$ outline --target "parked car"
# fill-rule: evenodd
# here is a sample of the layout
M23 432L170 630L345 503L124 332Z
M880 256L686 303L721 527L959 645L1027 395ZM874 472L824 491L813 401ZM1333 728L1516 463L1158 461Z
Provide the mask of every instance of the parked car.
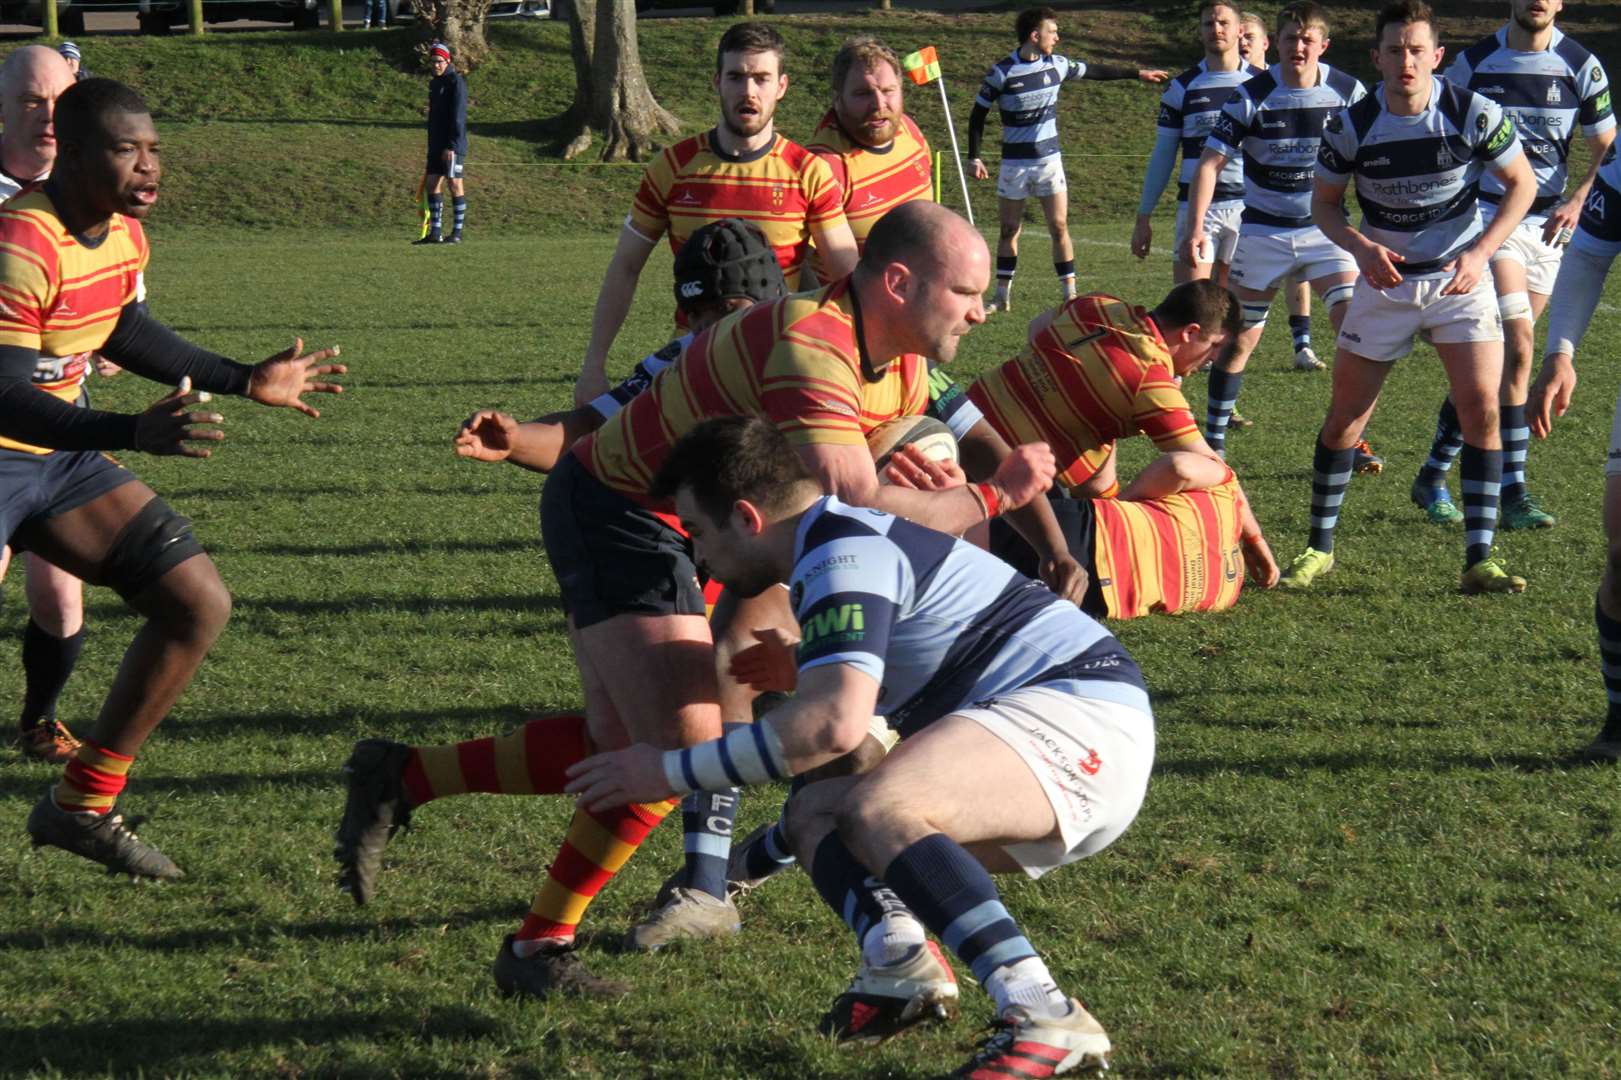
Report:
M700 0L635 0L637 13L644 13L652 9L682 8L706 5ZM709 4L716 16L732 16L738 14L742 6L740 0L713 0ZM756 14L772 14L775 9L775 0L755 0L754 9Z
M0 22L44 27L44 11L43 0L0 0ZM85 34L85 10L70 0L56 0L58 30L64 36L78 36Z
M203 0L204 23L214 23L247 20L274 22L289 22L295 29L314 29L320 27L324 3L320 0ZM140 0L134 7L141 32L148 34L167 34L175 25L185 25L189 20L189 4L180 0Z
M547 0L492 0L487 18L505 18L522 16L533 17L547 17L552 15L553 4ZM417 15L409 0L386 0L390 21L414 21Z

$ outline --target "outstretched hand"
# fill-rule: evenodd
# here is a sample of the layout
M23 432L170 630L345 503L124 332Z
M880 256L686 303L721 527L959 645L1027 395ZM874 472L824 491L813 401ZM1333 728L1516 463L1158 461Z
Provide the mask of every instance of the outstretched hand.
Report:
M208 447L188 445L194 443L220 442L226 434L216 427L204 427L199 425L217 425L223 423L223 415L210 411L191 411L187 407L208 400L209 394L190 391L190 379L182 379L180 387L161 398L138 417L135 435L135 446L138 451L159 455L174 455L201 458L209 457L212 451Z
M511 455L520 424L512 417L496 410L485 409L477 412L462 422L454 441L456 453L460 456L486 462L497 462L505 460Z
M336 346L316 351L306 355L302 353L303 341L296 338L291 347L266 359L253 367L246 396L259 404L293 408L313 418L320 415L316 409L303 402L301 396L306 393L342 393L342 386L319 380L323 376L347 373L346 365L323 362L338 356L341 350Z

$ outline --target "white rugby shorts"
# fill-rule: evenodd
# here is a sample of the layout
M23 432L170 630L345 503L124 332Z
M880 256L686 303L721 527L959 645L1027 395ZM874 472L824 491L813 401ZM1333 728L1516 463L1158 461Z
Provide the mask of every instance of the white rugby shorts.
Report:
M1236 204L1229 207L1212 207L1206 211L1203 225L1205 237L1212 246L1215 261L1231 264L1238 245L1242 206ZM1188 203L1179 201L1175 222L1172 257L1177 259L1188 235Z
M1525 269L1528 285L1528 292L1546 296L1552 293L1564 251L1564 246L1544 243L1542 239L1543 221L1522 221L1491 257L1493 265L1501 261L1516 262Z
M1263 232L1241 230L1229 273L1229 283L1257 291L1270 291L1287 280L1313 281L1331 275L1345 273L1356 274L1358 270L1354 257L1326 237L1315 225L1297 229Z
M1370 360L1387 362L1399 359L1411 352L1413 337L1426 329L1433 344L1503 341L1502 323L1491 275L1483 272L1475 287L1465 295L1441 296L1441 291L1452 280L1450 275L1405 280L1391 289L1379 290L1358 278L1338 338L1339 347Z
M1004 849L1031 878L1103 850L1126 830L1136 816L1144 798L1154 756L1154 733L1152 717L1130 706L1039 686L1027 687L1002 696L987 704L953 713L977 722L1019 754L1038 780L1058 820L1059 837L1004 845Z
M997 195L1003 199L1017 200L1049 196L1068 191L1061 155L1054 154L1037 160L1011 160L1004 158L1000 164L997 183Z

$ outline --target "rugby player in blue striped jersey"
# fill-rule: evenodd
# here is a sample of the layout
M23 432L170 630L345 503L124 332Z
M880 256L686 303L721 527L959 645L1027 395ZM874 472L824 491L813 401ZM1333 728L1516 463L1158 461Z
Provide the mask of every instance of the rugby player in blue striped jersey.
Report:
M1525 218L1493 256L1491 264L1505 336L1505 360L1499 400L1503 446L1502 527L1509 529L1548 528L1556 522L1525 486L1525 467L1530 435L1525 412L1532 363L1535 324L1548 302L1564 248L1616 131L1605 68L1591 52L1553 26L1563 0L1513 0L1508 24L1464 51L1445 72L1446 79L1495 100L1514 122L1538 183L1536 198ZM1434 523L1450 523L1461 519L1446 490L1445 477L1463 441L1454 408L1449 399L1443 402L1429 459L1413 482L1412 499ZM1588 144L1591 165L1579 184L1566 193L1570 145L1579 127ZM1489 173L1481 180L1482 215L1489 222L1502 194Z
M1017 50L989 67L971 112L967 148L973 175L978 181L990 177L979 152L986 119L992 106L998 106L1003 127L1002 154L997 183L999 224L995 297L986 307L987 314L1008 310L1025 202L1031 197L1039 199L1051 236L1055 269L1064 301L1076 295L1073 246L1067 229L1067 188L1057 128L1057 103L1062 84L1075 79L1110 80L1135 79L1150 83L1165 82L1168 72L1119 64L1087 63L1052 53L1059 40L1055 11L1048 6L1023 10L1016 19Z
M877 1041L931 1015L955 1012L958 985L924 928L958 955L995 1000L1001 1031L955 1075L1046 1077L1106 1061L1109 1037L1081 1003L1064 993L1002 903L990 872L1021 872L1033 877L1101 851L1125 831L1140 808L1153 758L1153 721L1140 671L1120 643L1090 616L965 541L824 494L779 432L754 417L708 421L684 437L661 469L653 490L673 500L700 562L729 588L749 595L787 582L800 627L797 696L753 725L683 750L665 752L643 743L572 765L568 787L590 809L720 785L765 783L821 766L861 744L876 713L901 735L900 746L866 774L807 784L787 812L789 840L823 898L859 936L860 972L823 1022L823 1030L846 1042Z
M1203 225L1224 171L1233 160L1241 161L1245 198L1229 281L1243 305L1243 329L1233 349L1219 360L1209 379L1206 439L1215 450L1222 451L1246 364L1262 336L1272 300L1280 285L1301 274L1324 301L1335 329L1339 328L1357 273L1355 260L1312 223L1310 202L1316 158L1325 119L1367 94L1360 81L1319 61L1331 41L1327 11L1310 0L1285 7L1278 15L1279 63L1240 85L1228 99L1208 137L1189 186L1188 225L1179 257L1191 266L1208 239Z
M1152 250L1151 214L1181 156L1178 178L1178 209L1173 246L1173 283L1214 276L1223 287L1236 244L1244 190L1241 164L1234 158L1223 171L1203 227L1212 247L1193 262L1184 262L1176 253L1182 250L1186 236L1189 186L1206 140L1230 94L1239 85L1265 70L1247 63L1239 52L1241 17L1237 4L1207 1L1200 6L1200 37L1205 54L1200 63L1176 76L1162 95L1157 125L1156 143L1146 168L1131 245L1132 254L1145 259Z
M1531 206L1537 185L1510 120L1494 101L1433 75L1443 56L1430 7L1421 0L1400 0L1379 11L1373 61L1385 79L1372 94L1328 119L1324 129L1312 202L1313 222L1355 258L1360 274L1340 329L1330 405L1314 451L1309 547L1291 565L1279 584L1303 590L1334 567L1334 534L1356 447L1393 362L1410 352L1414 337L1425 333L1441 358L1465 438L1461 461L1465 524L1465 561L1459 589L1469 594L1522 592L1526 584L1492 557L1502 465L1497 402L1503 355L1501 322L1487 269L1488 261ZM1502 185L1497 215L1483 230L1476 203L1480 174L1489 168ZM1344 207L1345 191L1353 179L1363 216L1360 229L1352 229Z

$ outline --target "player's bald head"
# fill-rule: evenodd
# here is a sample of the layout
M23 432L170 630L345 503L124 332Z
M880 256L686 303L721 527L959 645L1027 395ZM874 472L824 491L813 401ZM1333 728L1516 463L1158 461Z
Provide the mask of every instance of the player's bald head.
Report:
M43 46L29 45L18 49L9 54L0 65L0 96L8 102L18 96L26 86L35 81L50 81L58 84L57 93L73 83L73 74L67 63L56 50Z
M900 263L919 273L933 273L962 258L971 258L976 245L984 247L983 238L965 219L950 209L933 202L914 200L895 207L877 222L867 237L860 264L865 271L876 273L893 263Z

